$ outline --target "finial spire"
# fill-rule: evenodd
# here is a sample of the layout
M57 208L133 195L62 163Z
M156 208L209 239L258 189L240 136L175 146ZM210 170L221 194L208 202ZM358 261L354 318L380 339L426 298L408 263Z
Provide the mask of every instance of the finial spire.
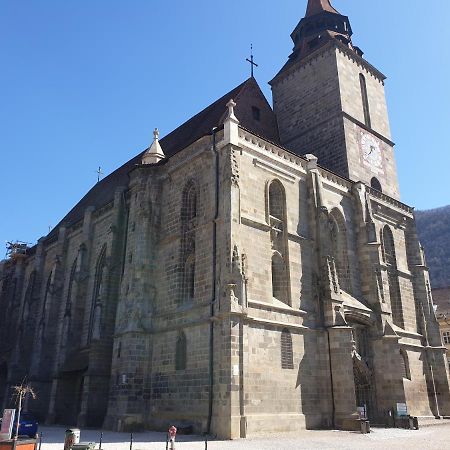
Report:
M227 120L231 120L236 122L239 123L239 122L236 116L235 117L234 109L236 105L236 104L233 99L230 99L226 105L228 109L228 111Z
M156 127L153 132L154 139L152 144L148 150L144 154L142 158L142 164L155 164L165 158L165 155L163 151L159 142L159 131Z
M227 104L228 112L227 116L224 122L224 140L226 144L230 143L234 145L238 145L239 141L239 121L235 114L234 109L237 106L233 99L230 99Z

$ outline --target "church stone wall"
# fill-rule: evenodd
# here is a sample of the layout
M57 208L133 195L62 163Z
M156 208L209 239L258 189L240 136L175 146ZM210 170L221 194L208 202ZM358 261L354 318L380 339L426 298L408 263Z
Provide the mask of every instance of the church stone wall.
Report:
M138 168L131 174L129 223L136 228L128 228L127 253L134 253L132 261L126 258L119 308L112 368L113 380L106 424L119 429L148 426L166 429L170 421L193 424L197 432L204 432L207 426L210 384L210 313L213 296L213 256L211 250L215 209L215 161L211 146L211 138L207 137L173 158L160 171L147 167ZM216 323L214 369L215 403L212 420L216 422L216 427L227 429L226 420L221 410L229 404L229 391L226 382L226 373L230 373L230 363L226 363L226 372L222 365L230 351L227 346L229 329L225 323ZM183 278L186 238L186 233L195 241L195 264L194 297L187 300ZM192 230L186 232L183 220L185 187L193 185L196 192L196 215ZM218 257L224 258L227 251L223 219L218 224ZM185 341L185 367L178 367L177 347L181 336ZM223 153L220 157L221 172L227 172L227 158ZM140 341L147 342L144 353L135 351ZM116 356L120 345L121 357ZM227 200L221 197L220 205ZM220 301L214 306L220 309Z

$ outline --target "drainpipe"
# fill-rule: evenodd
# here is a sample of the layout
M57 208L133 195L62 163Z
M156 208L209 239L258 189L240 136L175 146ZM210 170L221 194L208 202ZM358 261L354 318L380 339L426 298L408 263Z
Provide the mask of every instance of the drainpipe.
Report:
M212 149L215 159L215 211L213 223L213 230L212 253L213 257L212 272L212 297L210 305L210 331L209 354L209 402L207 428L207 434L210 434L213 410L213 403L214 397L213 393L214 385L214 320L216 296L217 260L217 222L219 214L219 189L220 185L219 174L219 155L216 146L216 134L217 128L215 127L211 130L212 140Z

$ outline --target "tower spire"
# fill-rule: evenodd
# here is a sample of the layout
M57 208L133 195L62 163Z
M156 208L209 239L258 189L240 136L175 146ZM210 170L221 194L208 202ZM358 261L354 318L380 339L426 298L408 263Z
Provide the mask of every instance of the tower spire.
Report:
M360 57L363 54L359 48L352 45L352 31L349 18L343 15L332 6L330 0L308 0L305 17L299 23L291 35L295 45L290 60L301 60L321 47L328 42L333 40L337 41L356 52Z
M339 14L339 12L331 5L330 0L308 0L307 10L306 13L305 17L309 17L318 14L325 11L337 14Z

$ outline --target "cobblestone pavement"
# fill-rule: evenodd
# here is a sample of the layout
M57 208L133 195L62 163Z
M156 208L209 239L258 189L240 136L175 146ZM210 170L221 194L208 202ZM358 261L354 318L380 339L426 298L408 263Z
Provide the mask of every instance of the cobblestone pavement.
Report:
M212 441L208 443L208 450L273 450L314 449L326 450L343 449L424 450L431 449L441 450L450 449L450 420L448 422L422 428L417 431L394 429L374 429L369 435L338 431L305 431L297 435L281 435L262 438L232 441ZM134 440L132 450L162 450L166 449L165 434L159 433L145 432L147 433L133 433ZM42 450L62 450L65 427L40 427L43 434ZM102 450L130 450L130 435L126 433L104 432ZM179 440L176 445L176 450L202 450L206 447L199 437L189 436L179 436ZM97 442L97 450L100 435L100 431L94 430L81 430L81 442Z

